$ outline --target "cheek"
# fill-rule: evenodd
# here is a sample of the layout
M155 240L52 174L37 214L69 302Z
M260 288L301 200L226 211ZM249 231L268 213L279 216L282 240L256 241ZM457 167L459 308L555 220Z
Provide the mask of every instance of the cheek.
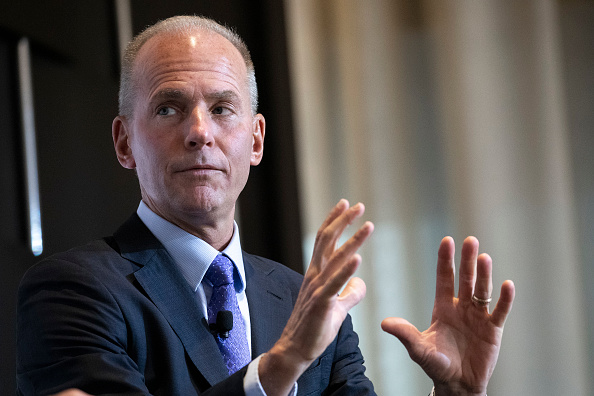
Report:
M249 175L251 164L251 138L249 142L243 137L240 139L236 139L232 141L228 141L229 145L227 147L226 154L227 160L229 163L231 174L231 179L228 181L234 186L233 189L241 191L246 183Z
M146 144L142 145L132 145L132 152L134 156L137 167L137 171L140 173L146 172L147 167L150 163L149 158L154 157L154 156L151 152L150 148Z
M233 146L235 149L232 153L236 167L240 166L240 170L244 170L248 172L251 165L252 149L252 140L251 136L248 138L242 138L241 140L236 142Z
M137 141L132 143L132 150L136 164L136 169L140 182L145 184L150 182L150 180L154 179L161 173L159 169L163 166L162 155L162 150L158 149L158 145L154 142L144 140L142 141Z

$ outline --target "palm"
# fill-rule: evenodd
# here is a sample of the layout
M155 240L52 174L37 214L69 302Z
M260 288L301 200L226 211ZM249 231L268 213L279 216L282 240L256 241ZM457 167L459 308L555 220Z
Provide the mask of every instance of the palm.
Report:
M435 308L435 313L431 326L420 335L425 351L423 355L412 357L416 362L420 364L430 377L440 382L448 382L455 379L460 378L462 383L475 383L484 381L485 373L490 377L495 362L491 363L493 359L497 359L501 337L502 329L492 324L487 313L482 310L477 310L472 303L463 302L456 298L449 303L439 303Z
M478 240L468 237L463 247L460 271L460 290L457 299L454 295L453 242L450 238L444 238L439 251L436 297L431 324L427 330L420 332L406 320L398 318L388 318L382 323L382 327L399 338L404 344L413 360L420 365L436 384L442 384L446 389L461 391L470 394L483 394L495 366L499 352L505 319L511 308L514 295L513 283L508 281L503 284L500 299L493 313L489 315L488 306L475 305L471 299L473 292L477 297L485 299L491 295L492 288L491 273L491 261L488 255L478 256Z

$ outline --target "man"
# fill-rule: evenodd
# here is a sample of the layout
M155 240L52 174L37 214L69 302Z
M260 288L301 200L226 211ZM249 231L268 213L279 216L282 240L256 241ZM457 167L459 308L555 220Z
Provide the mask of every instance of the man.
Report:
M116 154L123 167L136 170L143 198L137 212L113 236L46 259L30 270L23 280L19 293L17 380L20 394L50 394L74 387L92 394L252 394L285 395L292 393L357 395L374 394L373 387L364 374L363 359L347 312L366 295L363 280L352 277L362 259L356 252L373 231L373 224L367 221L341 247L336 244L345 228L364 213L364 206L342 200L330 211L317 236L310 267L303 278L279 264L242 252L237 227L233 220L236 201L247 180L250 168L261 162L265 132L265 118L257 112L257 95L253 67L246 47L236 35L210 20L197 17L174 17L147 29L129 45L122 68L119 116L114 119L112 130ZM478 254L478 240L469 237L463 244L459 298L454 297L453 240L445 237L439 249L436 301L431 327L422 334L403 319L387 318L381 327L401 339L412 357L434 381L436 394L484 395L499 353L504 322L513 302L514 288L510 281L503 284L500 298L492 314L487 310L492 289L490 257ZM222 329L213 314L219 312L219 302L233 315L233 327ZM219 265L226 268L227 284L211 274ZM66 395L83 394L71 389Z

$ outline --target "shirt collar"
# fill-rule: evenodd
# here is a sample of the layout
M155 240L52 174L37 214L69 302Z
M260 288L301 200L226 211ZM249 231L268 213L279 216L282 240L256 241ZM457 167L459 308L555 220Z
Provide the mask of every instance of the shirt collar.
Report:
M182 274L193 290L196 291L211 263L218 254L222 253L231 259L235 267L234 276L234 282L237 294L243 292L245 288L245 273L238 226L235 221L233 235L228 245L221 253L206 242L182 229L154 213L142 200L137 210L137 214L146 226L163 245L179 268Z

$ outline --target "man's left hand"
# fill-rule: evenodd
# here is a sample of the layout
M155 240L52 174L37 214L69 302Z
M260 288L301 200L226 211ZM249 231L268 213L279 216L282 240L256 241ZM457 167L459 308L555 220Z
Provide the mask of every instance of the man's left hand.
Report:
M419 364L434 382L436 395L485 395L488 382L494 370L499 353L505 320L511 309L515 293L514 283L508 280L502 284L500 297L492 313L489 313L489 303L492 291L492 259L486 254L478 255L478 240L473 237L466 238L462 248L458 298L455 297L454 241L449 236L442 240L438 254L436 295L431 324L427 330L420 332L411 324L402 318L386 318L381 325L383 330L394 335L403 343L412 359Z

